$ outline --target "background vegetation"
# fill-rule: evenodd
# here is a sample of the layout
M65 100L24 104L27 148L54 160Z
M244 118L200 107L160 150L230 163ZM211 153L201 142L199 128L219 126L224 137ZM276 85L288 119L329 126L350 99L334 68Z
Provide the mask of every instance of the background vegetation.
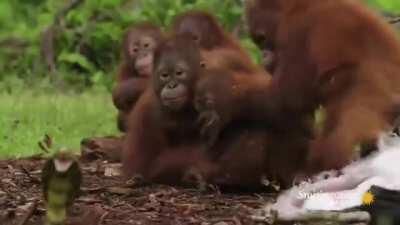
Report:
M95 135L116 134L114 119L115 113L109 95L116 66L120 57L120 37L126 27L139 21L149 20L167 29L172 18L177 14L186 10L195 8L209 11L216 15L227 30L235 33L254 58L258 59L259 53L242 28L242 0L12 0L0 0L0 155L17 155L32 154L38 151L37 142L46 134L52 136L58 144L77 148L81 138ZM372 6L391 15L400 14L400 0L365 0Z

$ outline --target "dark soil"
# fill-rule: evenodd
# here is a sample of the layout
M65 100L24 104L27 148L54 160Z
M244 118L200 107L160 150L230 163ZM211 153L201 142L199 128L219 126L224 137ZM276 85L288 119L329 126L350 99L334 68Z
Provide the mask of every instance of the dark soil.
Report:
M248 218L253 211L272 199L271 195L264 194L222 193L215 191L204 193L194 189L153 184L145 186L135 186L129 185L121 178L119 170L120 164L115 161L114 153L118 150L118 143L103 143L86 140L80 164L83 172L83 182L80 196L75 202L68 213L68 224L85 225L166 224L237 225L254 223ZM45 206L41 191L41 168L46 160L41 157L30 157L32 158L5 160L0 161L0 225L31 225L42 224L42 218L45 212Z

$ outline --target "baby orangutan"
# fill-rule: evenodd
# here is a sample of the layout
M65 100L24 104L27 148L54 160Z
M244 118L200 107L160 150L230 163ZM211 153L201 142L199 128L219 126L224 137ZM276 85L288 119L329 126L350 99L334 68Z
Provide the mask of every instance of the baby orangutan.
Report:
M123 58L122 62L119 67L119 71L116 78L116 83L112 95L114 104L119 111L118 118L118 126L121 131L126 131L127 116L138 99L144 91L149 81L153 68L153 55L156 48L164 38L162 31L155 25L148 23L142 23L128 28L124 35L122 46Z

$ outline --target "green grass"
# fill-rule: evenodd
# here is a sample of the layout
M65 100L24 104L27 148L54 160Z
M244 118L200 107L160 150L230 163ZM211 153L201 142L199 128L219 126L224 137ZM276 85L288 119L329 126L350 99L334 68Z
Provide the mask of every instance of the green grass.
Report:
M400 13L400 1L396 0L367 0L366 2L372 5L372 6L381 10L383 10L394 13Z
M0 93L0 157L18 157L30 155L42 152L38 145L38 141L42 140L46 133L53 139L55 150L59 147L66 147L74 149L79 149L80 142L82 138L100 135L116 134L115 119L116 112L112 104L110 94L105 92L100 94L91 92L80 94L36 94L30 91L25 91L20 94L14 94Z

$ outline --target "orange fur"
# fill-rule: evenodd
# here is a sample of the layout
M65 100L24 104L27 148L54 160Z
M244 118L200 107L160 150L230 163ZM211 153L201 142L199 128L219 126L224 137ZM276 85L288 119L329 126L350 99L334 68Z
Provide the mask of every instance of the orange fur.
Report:
M152 39L157 46L164 38L160 29L155 25L148 23L140 23L142 24L134 25L127 29L124 35L122 46L122 52L123 58L118 68L118 71L116 77L116 83L112 91L113 102L118 111L117 123L120 130L125 132L127 124L127 119L128 115L138 99L145 89L149 81L149 76L143 76L136 70L135 65L137 58L131 55L130 49L134 38L139 39L142 37L148 37Z
M376 140L378 134L386 128L393 120L393 113L396 103L395 98L400 90L400 46L397 38L391 27L381 18L359 2L348 0L327 0L323 1L303 0L281 0L269 1L276 3L280 7L268 8L263 0L254 0L249 3L247 9L251 34L272 29L277 30L276 35L269 38L264 32L264 38L269 40L260 43L269 42L279 53L276 75L264 94L266 100L260 108L264 109L270 119L289 118L296 114L302 117L310 117L319 105L325 106L327 116L323 133L310 143L310 168L314 171L339 168L345 165L352 157L353 149L357 144ZM274 18L260 18L252 16L264 14Z

